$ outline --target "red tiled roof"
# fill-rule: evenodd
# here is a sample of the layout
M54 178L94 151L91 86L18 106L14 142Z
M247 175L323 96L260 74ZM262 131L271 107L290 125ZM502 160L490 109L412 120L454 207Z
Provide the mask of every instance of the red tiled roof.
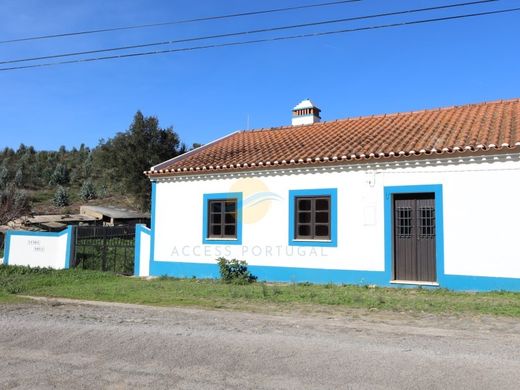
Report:
M508 100L412 112L352 118L306 125L237 132L186 154L156 166L154 170L145 173L151 176L236 170L248 170L269 166L337 163L376 158L395 158L407 156L478 151L491 151L506 148L512 149L520 147L520 99Z

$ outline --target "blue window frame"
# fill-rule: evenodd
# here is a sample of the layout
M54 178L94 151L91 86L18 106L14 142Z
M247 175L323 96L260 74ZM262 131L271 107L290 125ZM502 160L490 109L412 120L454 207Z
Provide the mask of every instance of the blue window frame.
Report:
M203 194L203 243L217 245L221 244L228 245L242 245L242 192L231 192L229 193L223 193ZM210 203L216 201L225 201L228 200L236 200L235 234L233 238L224 237L218 238L211 238L210 231Z
M289 245L294 246L310 246L333 247L337 247L337 189L333 188L327 188L325 189L316 189L294 190L289 190ZM306 198L313 199L320 198L328 198L330 202L328 220L328 226L329 230L328 239L304 238L297 238L297 233L296 229L297 221L297 200Z

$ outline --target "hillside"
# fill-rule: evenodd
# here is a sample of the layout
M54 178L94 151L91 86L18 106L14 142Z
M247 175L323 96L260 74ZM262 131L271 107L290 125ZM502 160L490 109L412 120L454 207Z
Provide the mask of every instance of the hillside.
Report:
M54 214L77 213L81 205L86 203L112 205L144 210L149 208L150 188L149 180L141 173L148 167L185 152L186 148L172 128L160 128L158 119L152 116L146 117L138 111L127 131L116 133L113 138L100 141L97 147L91 148L83 144L69 149L62 145L57 151L38 151L33 146L20 145L17 150L7 147L0 151L0 224L24 214Z

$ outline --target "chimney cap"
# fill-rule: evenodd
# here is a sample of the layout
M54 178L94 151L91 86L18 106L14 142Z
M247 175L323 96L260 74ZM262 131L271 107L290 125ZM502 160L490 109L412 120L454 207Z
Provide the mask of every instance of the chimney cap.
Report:
M297 105L293 108L293 111L296 110L304 109L317 108L317 107L310 99L307 99L303 100Z

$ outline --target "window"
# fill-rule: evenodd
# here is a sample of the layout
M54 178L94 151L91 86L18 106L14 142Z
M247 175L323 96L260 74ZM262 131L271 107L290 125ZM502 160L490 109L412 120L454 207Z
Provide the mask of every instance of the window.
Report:
M208 233L209 238L236 238L237 212L237 199L226 199L224 200L209 200L209 219L208 224L209 228Z
M409 207L397 207L397 234L398 238L411 238L412 232L412 209Z
M435 238L435 211L433 207L420 207L418 210L419 217L418 220L419 230L419 234L421 238Z
M337 246L337 189L317 189L315 190L298 190L290 191L289 196L289 219L289 245L312 246Z
M242 193L221 193L219 194L204 194L203 199L203 244L209 244L241 245L242 222L241 219Z
M330 197L296 197L296 216L295 221L296 225L295 234L295 239L305 239L330 240Z

